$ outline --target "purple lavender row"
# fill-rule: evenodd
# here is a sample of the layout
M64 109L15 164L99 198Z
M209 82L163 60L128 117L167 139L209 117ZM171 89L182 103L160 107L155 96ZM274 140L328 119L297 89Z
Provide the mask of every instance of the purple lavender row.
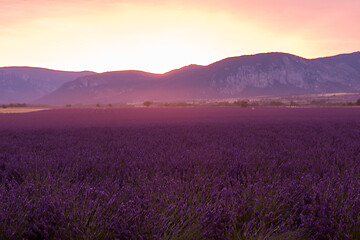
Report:
M28 129L0 130L0 239L360 239L360 123L356 121L326 121L279 123L274 122L222 124L218 123L177 125L168 126L164 125L110 128Z

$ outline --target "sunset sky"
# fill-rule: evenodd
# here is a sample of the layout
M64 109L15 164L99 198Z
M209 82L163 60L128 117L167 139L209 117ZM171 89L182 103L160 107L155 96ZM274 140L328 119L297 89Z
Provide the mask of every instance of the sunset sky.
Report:
M136 0L0 0L0 66L31 66L65 70L92 70L98 72L133 69L161 73L193 63L205 65L227 57L277 51L286 52L309 58L352 52L360 50L360 0L354 0L220 0L150 0L146 1Z

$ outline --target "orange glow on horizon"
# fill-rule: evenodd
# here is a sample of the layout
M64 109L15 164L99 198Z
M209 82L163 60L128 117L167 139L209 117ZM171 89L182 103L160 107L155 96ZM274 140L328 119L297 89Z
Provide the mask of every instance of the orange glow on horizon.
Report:
M360 34L355 25L359 21L360 3L354 0L343 3L337 0L323 1L312 1L306 0L297 3L279 0L265 2L257 0L253 2L225 0L220 2L215 0L207 2L201 0L195 1L119 1L103 0L45 1L5 0L0 11L0 51L1 55L0 66L35 66L63 70L91 70L99 72L132 69L161 73L190 64L209 64L227 57L264 52L282 51L309 58L332 55L360 50Z

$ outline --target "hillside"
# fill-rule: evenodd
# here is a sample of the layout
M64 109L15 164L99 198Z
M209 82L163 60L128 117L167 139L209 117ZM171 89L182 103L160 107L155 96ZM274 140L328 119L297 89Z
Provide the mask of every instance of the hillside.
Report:
M267 53L227 58L207 66L191 65L163 74L154 74L137 71L118 71L82 77L62 85L59 89L40 99L36 103L51 104L79 104L140 102L145 100L158 101L183 101L199 99L209 99L242 98L260 96L280 96L344 92L360 92L360 51L355 53L315 59L307 59L285 53Z
M74 80L79 77L95 74L91 72L86 71L82 72L73 72L57 71L43 68L23 67L2 67L0 70L0 104L15 103L20 103L32 101L52 92L65 83Z

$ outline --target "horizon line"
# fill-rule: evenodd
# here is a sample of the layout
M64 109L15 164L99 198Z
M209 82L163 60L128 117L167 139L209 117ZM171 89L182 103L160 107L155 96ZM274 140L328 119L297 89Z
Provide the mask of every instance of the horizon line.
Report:
M190 66L194 65L197 66L203 66L203 67L228 59L241 57L252 56L267 54L275 54L273 53L281 54L285 54L294 56L309 60L321 59L323 58L336 57L336 56L352 54L356 53L360 53L360 50L353 52L341 53L333 55L319 57L313 58L307 58L297 55L291 53L283 52L271 51L273 52L263 52L251 54L247 54L234 56L226 57L217 61L215 61L207 65L196 64L192 63L181 67L172 69L161 73L150 72L142 70L136 69L111 70L107 71L99 72L92 70L65 70L50 68L45 67L29 66L1 66L0 69L5 68L30 68L47 70L61 72L72 72L76 73L87 72L98 74L101 74L111 72L113 72L134 71L160 75L168 73L177 70Z

